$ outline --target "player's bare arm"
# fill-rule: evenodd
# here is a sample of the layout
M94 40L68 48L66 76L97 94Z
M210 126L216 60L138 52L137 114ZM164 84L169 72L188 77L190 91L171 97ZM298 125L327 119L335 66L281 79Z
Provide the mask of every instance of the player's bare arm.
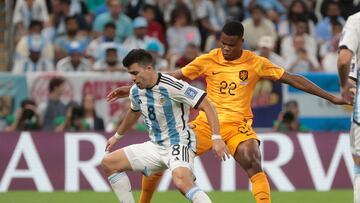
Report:
M207 98L204 98L200 104L199 109L205 112L208 121L211 128L212 134L212 149L218 158L223 159L221 160L226 160L226 158L230 158L230 154L228 149L226 145L222 139L220 135L220 126L218 118L217 112L214 106L209 102Z
M110 137L107 142L105 150L109 152L113 146L118 140L122 138L123 135L126 131L128 129L136 123L141 114L140 112L136 112L130 109L129 109L127 113L122 122L118 128L114 136Z
M279 81L290 85L296 88L311 94L318 96L327 100L334 104L341 105L348 104L350 103L341 98L336 97L333 95L325 91L304 77L299 75L293 74L286 72L282 75L282 76L279 80Z
M340 82L341 92L342 97L346 100L348 101L352 101L351 97L350 88L351 88L349 83L348 82L348 76L350 71L350 67L352 56L353 56L352 51L346 48L341 48L339 52L339 55L337 63L338 70Z

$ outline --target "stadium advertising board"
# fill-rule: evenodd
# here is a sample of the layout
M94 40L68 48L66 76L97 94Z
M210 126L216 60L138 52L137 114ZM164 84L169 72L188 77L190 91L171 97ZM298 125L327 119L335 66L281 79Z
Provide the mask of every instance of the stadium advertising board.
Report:
M21 132L17 133L0 133L0 191L25 190L52 191L56 190L75 191L83 190L110 191L107 180L99 166L101 160L104 155L104 151L106 140L110 135L96 132L72 133ZM283 191L293 191L299 189L314 189L318 191L327 191L334 188L352 188L353 163L349 147L349 138L347 133L301 133L295 134L265 133L258 135L262 140L261 148L263 152L263 166L268 176L272 189ZM211 151L196 159L195 166L195 173L197 177L197 184L206 191L216 190L231 191L250 188L248 179L243 171L232 159L225 162L218 161ZM141 142L147 139L147 135L133 131L128 133L126 137L119 143L118 147ZM141 173L128 172L133 189L139 189L141 182ZM164 191L174 187L171 183L170 174L166 173L161 182L158 189Z
M318 131L348 131L350 128L350 115L353 109L349 106L344 105L344 106L335 105L323 99L304 92L297 89L287 85L283 85L283 93L284 101L294 100L298 101L300 113L300 122L310 129ZM320 87L329 92L335 95L340 95L339 83L338 74L326 73L320 72L322 73L306 73L302 74L302 75L316 84Z
M66 78L65 87L65 92L61 100L66 104L70 101L74 101L81 103L84 95L88 93L92 94L96 101L96 107L98 115L104 119L105 123L109 123L113 118L122 113L123 109L128 109L127 105L128 101L127 99L123 99L110 103L106 102L106 95L112 90L119 86L121 86L130 82L130 78L129 74L120 72L116 73L96 73L92 72L80 73L77 72L73 73L66 73L51 72L47 73L30 73L26 76L28 87L29 96L34 99L39 105L47 101L49 95L48 88L49 81L55 76L61 76Z

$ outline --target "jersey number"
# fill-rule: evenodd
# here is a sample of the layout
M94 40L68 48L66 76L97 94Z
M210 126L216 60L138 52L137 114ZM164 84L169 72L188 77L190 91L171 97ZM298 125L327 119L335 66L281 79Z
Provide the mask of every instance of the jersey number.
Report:
M153 106L148 106L148 116L150 120L155 120L156 119L156 115L154 110L155 110Z
M235 95L234 91L237 87L236 83L234 82L228 83L225 81L221 81L220 86L220 93L223 94L227 94L227 92L231 95Z
M175 160L180 160L185 162L189 162L189 148L187 147L189 146L176 144L172 146L172 154L175 158Z

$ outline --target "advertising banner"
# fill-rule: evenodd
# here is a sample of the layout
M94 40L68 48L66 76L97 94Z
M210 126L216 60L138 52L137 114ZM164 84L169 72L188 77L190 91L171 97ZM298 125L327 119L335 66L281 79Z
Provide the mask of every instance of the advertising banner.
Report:
M88 190L101 191L110 191L110 187L104 174L100 168L100 164L103 157L106 141L110 134L90 132L78 133L67 133L21 132L19 133L0 133L0 192L16 190L26 190L49 191L59 190L70 191ZM294 191L298 189L308 189L320 191L326 191L336 188L348 189L352 187L353 163L349 147L349 135L344 133L301 133L295 134L266 133L258 135L262 139L261 148L263 155L263 167L268 177L272 189L282 191ZM216 159L211 151L195 159L195 174L197 178L197 184L206 191L216 190L231 191L250 188L249 180L240 166L232 159L222 162ZM145 141L148 139L146 134L133 131L128 133L115 148ZM170 188L174 189L169 172L166 172L157 190L164 191ZM129 172L128 174L134 189L139 189L141 185L141 172Z
M62 97L62 101L66 104L71 101L75 101L81 105L83 97L87 94L93 95L96 101L96 106L97 114L104 119L105 123L108 123L128 109L128 99L122 99L112 103L106 102L106 96L109 92L117 87L130 83L130 77L128 73L124 72L108 73L86 72L58 73L60 72L51 72L47 73L31 73L27 74L28 91L31 98L33 98L40 106L47 101L49 94L48 86L51 79L56 76L65 78L66 79L64 96Z
M283 87L284 102L291 100L295 100L299 103L300 117L300 121L311 130L322 131L348 131L350 128L350 117L352 110L351 106L345 105L341 106L333 104L323 99L304 92L297 89L288 85L284 85ZM340 96L339 81L337 74L329 73L322 73L307 73L301 74L305 77L310 80L323 89L332 94L336 96Z

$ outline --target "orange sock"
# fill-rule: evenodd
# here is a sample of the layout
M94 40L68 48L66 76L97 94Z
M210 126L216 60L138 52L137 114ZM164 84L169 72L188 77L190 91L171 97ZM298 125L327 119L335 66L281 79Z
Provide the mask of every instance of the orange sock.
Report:
M270 187L266 176L264 172L259 172L251 177L252 187L252 192L254 197L256 201L256 203L271 203L270 192Z
M142 177L142 189L140 197L139 203L150 203L153 195L161 177L162 177L163 173L161 172L162 173L155 174L149 177L145 176Z

